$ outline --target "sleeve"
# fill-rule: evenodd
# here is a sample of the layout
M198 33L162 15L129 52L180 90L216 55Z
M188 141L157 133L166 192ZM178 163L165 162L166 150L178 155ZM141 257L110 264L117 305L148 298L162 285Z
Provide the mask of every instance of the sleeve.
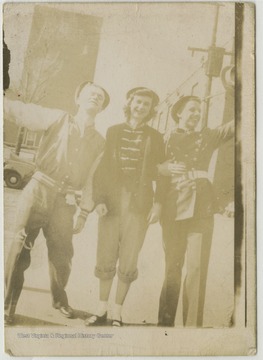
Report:
M234 121L234 120L231 121L214 129L210 129L210 133L209 134L210 140L213 145L215 149L223 144L232 138L233 138L235 132Z
M19 126L25 127L32 131L41 131L46 130L61 117L65 113L61 110L45 108L39 105L31 104L26 104L20 101L12 100L5 97L4 100L4 114L7 119L15 123Z

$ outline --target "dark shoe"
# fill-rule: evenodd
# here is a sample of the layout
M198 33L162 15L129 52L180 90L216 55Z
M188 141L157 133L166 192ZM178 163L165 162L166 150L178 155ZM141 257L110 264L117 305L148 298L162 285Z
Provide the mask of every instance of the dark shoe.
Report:
M122 327L123 325L123 324L122 320L112 320L112 326L115 327Z
M12 326L14 323L14 315L4 315L4 325L7 326Z
M100 316L96 315L92 315L92 316L86 319L85 324L87 326L100 326L106 323L107 319L107 311L104 315Z
M74 310L68 305L66 306L60 306L58 309L63 316L67 318L73 318L74 314Z

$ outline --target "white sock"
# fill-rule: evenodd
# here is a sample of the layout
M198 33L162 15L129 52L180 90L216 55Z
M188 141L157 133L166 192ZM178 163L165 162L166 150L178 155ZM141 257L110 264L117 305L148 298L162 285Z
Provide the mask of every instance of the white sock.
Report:
M103 316L107 311L107 305L108 305L107 301L99 301L99 303L97 307L96 314L96 315L101 316Z
M122 305L116 304L114 304L112 315L112 319L115 320L121 320Z

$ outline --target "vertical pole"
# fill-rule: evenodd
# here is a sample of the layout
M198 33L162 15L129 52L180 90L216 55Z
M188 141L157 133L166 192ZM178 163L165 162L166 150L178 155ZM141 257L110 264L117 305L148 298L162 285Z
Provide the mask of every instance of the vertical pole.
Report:
M165 124L165 128L164 129L166 133L166 131L168 126L168 122L170 113L170 108L171 110L172 105L169 105L167 111Z
M233 39L232 51L230 63L232 65L236 64L235 63L235 36Z
M205 96L205 100L203 112L202 123L202 127L203 127L207 126L209 111L210 101L210 97L212 86L212 75L208 75L208 80L206 85ZM215 18L212 36L211 47L215 47L216 45L216 41L217 29L218 25L219 11L220 5L216 5L216 9Z
M24 128L26 127L20 127L18 132L18 136L15 149L15 154L19 156L20 152L24 137L26 129Z
M240 121L242 113L242 105L241 101L242 95L242 81L240 68L242 68L242 54L243 38L244 4L240 3L235 3L235 63L236 67L235 76L235 115L236 135L235 158L235 235L234 250L235 254L234 275L235 299L235 309L233 321L235 325L246 326L247 317L246 306L246 292L247 288L246 279L246 261L245 257L246 253L246 238L244 235L244 208L242 200L243 185L241 181L242 172L241 147L241 126Z

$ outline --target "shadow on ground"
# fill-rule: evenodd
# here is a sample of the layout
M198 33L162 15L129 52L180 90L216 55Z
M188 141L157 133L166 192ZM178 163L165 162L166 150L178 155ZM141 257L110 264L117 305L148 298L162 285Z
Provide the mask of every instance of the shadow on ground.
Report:
M14 323L10 326L33 326L37 327L46 326L65 326L58 323L50 322L39 319L21 315L15 315Z

